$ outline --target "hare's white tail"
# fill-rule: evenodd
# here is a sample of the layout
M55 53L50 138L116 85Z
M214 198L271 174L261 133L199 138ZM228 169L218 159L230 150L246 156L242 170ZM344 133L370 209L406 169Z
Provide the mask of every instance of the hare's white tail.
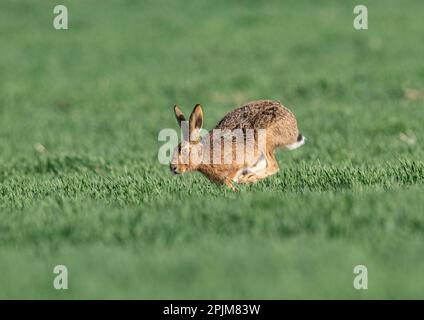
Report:
M306 139L300 132L297 138L297 141L294 143L286 145L286 148L290 150L294 150L302 146L305 142Z

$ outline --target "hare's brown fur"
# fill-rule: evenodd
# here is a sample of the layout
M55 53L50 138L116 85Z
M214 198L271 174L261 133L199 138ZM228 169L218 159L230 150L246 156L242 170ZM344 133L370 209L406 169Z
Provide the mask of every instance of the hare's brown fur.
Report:
M296 119L292 112L277 101L267 100L260 100L247 103L228 113L217 125L214 129L231 130L241 129L244 134L244 141L238 141L231 135L223 135L222 142L229 138L232 149L228 150L223 149L224 143L220 143L221 149L221 162L216 164L211 161L212 152L208 152L213 146L216 138L213 134L213 130L201 140L190 141L191 148L200 148L204 160L198 165L188 165L183 171L200 171L211 180L225 184L234 189L233 182L242 183L252 183L258 181L278 172L279 168L274 154L275 148L289 146L297 143L302 144L303 138L298 131ZM246 144L248 138L245 133L247 129L254 129L253 153L252 157L248 158L245 150L242 164L236 161L236 147L238 143ZM203 114L199 105L196 105L191 117L195 123L189 125L192 131L201 124ZM257 133L261 128L266 130L266 141L264 150L260 149ZM181 121L182 112L177 107L176 111L177 119ZM225 164L223 160L226 155L232 159L231 163ZM173 161L175 165L175 155Z
M297 126L297 122L295 117L291 111L282 105L279 101L267 100L260 100L249 102L242 106L235 109L227 114L218 124L215 128L222 129L228 129L232 130L240 128L241 129L267 129L267 144L271 147L285 146L286 145L295 142L299 134Z

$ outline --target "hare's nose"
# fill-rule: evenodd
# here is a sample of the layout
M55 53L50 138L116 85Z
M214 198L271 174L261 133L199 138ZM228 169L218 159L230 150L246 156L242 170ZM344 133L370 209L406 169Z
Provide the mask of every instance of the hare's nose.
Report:
M177 168L176 165L170 164L170 169L173 174L178 174Z

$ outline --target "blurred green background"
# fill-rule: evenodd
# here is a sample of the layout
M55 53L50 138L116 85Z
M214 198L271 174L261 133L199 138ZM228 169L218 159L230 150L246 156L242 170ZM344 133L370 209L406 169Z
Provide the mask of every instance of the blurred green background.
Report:
M424 93L424 4L421 0L329 1L162 1L111 1L75 0L71 1L1 0L0 11L0 298L271 298L349 298L424 298L424 258L422 254L424 235L424 149L423 145ZM188 113L197 102L204 106L204 128L211 129L226 112L247 101L266 98L279 100L296 114L301 132L309 139L304 147L293 152L279 151L277 155L281 169L278 175L252 186L243 186L235 194L197 174L174 177L157 160L159 130L177 127L171 106L177 103ZM369 12L369 30L359 32L353 28L353 7L365 3ZM69 290L53 289L53 268L60 263L69 267ZM360 263L368 267L369 290L358 291L353 288L353 268ZM53 7L59 3L68 6L69 30L53 29Z

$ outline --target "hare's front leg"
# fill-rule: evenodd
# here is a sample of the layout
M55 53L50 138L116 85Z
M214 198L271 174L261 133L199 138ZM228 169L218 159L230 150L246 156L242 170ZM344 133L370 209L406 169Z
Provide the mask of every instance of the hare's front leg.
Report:
M234 187L233 182L231 179L227 178L225 179L224 179L223 183L233 191L236 192L238 191L237 188Z

